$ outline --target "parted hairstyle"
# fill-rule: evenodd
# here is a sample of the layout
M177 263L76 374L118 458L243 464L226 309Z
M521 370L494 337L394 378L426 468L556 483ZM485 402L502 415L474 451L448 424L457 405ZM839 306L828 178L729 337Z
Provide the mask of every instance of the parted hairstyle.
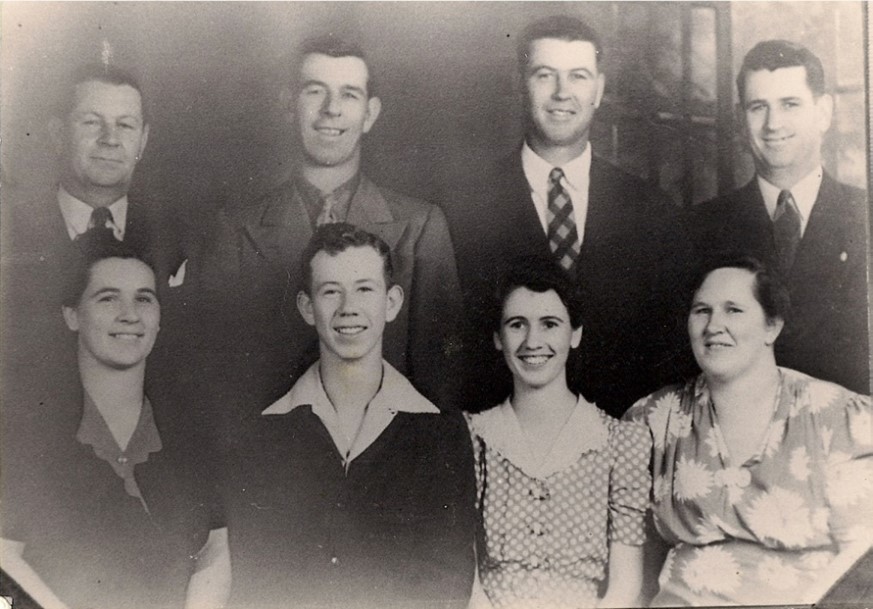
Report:
M740 103L744 102L746 78L749 72L764 70L773 71L780 68L797 67L805 67L807 84L815 97L819 97L825 93L825 84L824 71L820 59L806 47L790 41L777 39L759 42L746 54L736 80Z
M580 19L564 15L555 15L531 23L524 29L519 38L516 48L519 74L524 78L527 70L530 47L534 41L544 39L556 39L568 41L582 41L589 42L594 46L597 63L599 68L603 55L603 49L598 35L595 30Z
M82 65L72 73L66 83L55 114L60 118L64 118L75 108L77 88L80 84L91 82L99 82L111 85L121 86L126 85L136 90L140 95L143 125L147 124L149 115L147 108L146 99L139 81L130 71L110 64L99 64L95 63Z
M553 290L567 309L571 326L576 329L582 325L579 294L569 274L551 258L542 256L527 256L513 259L497 283L493 303L492 330L499 331L502 324L503 307L513 291L519 288L526 288L534 292L543 293Z
M360 45L355 42L347 40L333 34L327 34L310 38L304 41L300 46L297 53L297 60L292 77L295 92L299 87L299 71L306 56L313 54L320 54L335 58L348 57L356 57L360 59L366 64L368 77L367 82L367 94L368 98L376 97L376 81L374 77L373 69Z
M694 278L689 295L688 306L689 310L695 295L711 272L724 268L744 269L754 275L753 295L762 308L768 322L778 319L785 320L790 313L790 300L788 291L778 273L755 257L733 253L724 253L710 257L702 264Z
M112 258L131 259L137 260L145 264L154 272L154 265L150 259L136 248L125 242L116 240L110 231L91 231L84 234L71 244L70 252L67 258L61 302L63 306L76 309L89 283L94 265L103 260Z
M371 247L382 257L386 288L393 286L393 262L390 248L385 241L378 236L347 223L330 223L319 226L303 252L301 260L301 274L302 280L301 289L311 296L312 292L312 268L311 263L316 254L323 252L333 256L353 247Z

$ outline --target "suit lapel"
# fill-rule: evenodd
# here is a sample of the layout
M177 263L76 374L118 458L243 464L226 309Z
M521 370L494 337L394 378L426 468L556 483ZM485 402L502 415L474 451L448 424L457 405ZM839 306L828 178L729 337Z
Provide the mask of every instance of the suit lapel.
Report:
M496 198L497 207L487 220L493 227L491 231L505 246L512 255L551 255L547 236L543 230L531 197L531 189L526 179L521 161L520 149L500 164L499 174L503 177L498 182L501 186Z
M313 233L308 214L292 182L289 182L262 205L244 224L243 237L248 240L258 256L283 265L296 258L292 253L302 251L311 238Z
M396 221L387 202L378 187L362 175L358 188L354 194L350 203L347 222L379 236L386 242L393 251L404 233L408 223L404 221Z

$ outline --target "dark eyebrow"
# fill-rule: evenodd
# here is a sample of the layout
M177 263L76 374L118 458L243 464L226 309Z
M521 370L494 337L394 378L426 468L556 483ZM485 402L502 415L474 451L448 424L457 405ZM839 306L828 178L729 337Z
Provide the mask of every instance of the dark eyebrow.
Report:
M523 316L517 315L505 319L502 324L505 325L518 320L527 322L526 321L528 320Z
M145 293L151 295L157 299L157 294L155 290L151 288L141 288L137 289L137 294L141 294Z
M326 83L315 79L310 79L303 81L300 85L300 89L304 89L308 87L313 85L317 86L326 87Z
M366 96L366 90L362 89L362 88L355 85L344 85L341 89L344 91L351 91L356 92L363 96Z
M101 287L91 294L92 297L96 297L106 293L115 294L120 293L121 290L118 288L110 287Z
M540 317L540 321L555 321L563 323L565 321L562 317L554 315L548 315Z

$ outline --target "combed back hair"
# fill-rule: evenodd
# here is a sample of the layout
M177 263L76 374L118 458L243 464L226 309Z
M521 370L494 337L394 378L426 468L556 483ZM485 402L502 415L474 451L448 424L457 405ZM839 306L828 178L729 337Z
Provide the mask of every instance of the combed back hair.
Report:
M557 39L567 41L581 41L590 42L595 48L598 69L603 56L603 49L597 32L580 19L564 15L556 15L539 20L528 25L523 31L519 38L517 45L517 57L519 74L524 78L527 72L530 47L534 41L544 39Z
M308 294L312 295L312 269L311 262L320 251L334 256L350 248L359 247L371 247L380 255L383 261L383 268L386 287L390 287L393 283L393 266L390 248L384 240L377 236L348 223L330 223L319 226L302 254L301 265L302 289Z
M66 118L75 106L76 102L77 87L81 84L89 82L98 82L118 86L129 86L136 90L140 96L142 117L144 125L148 123L148 115L146 99L139 81L132 72L116 66L95 63L82 65L73 72L67 81L56 111L57 117Z
M155 267L150 258L136 248L125 242L119 241L112 235L111 231L91 231L84 234L71 244L70 252L65 262L64 284L62 294L62 305L71 308L76 308L80 302L90 280L93 266L103 260L112 258L129 259L137 260L147 265L154 272Z
M805 67L807 83L814 96L818 97L825 93L825 84L824 71L820 59L806 47L787 40L768 40L757 43L746 55L736 81L740 104L744 103L746 78L749 72L764 70L773 71L780 68L797 67Z
M571 326L575 329L582 325L579 295L570 275L551 258L542 256L528 256L514 259L507 267L498 282L493 303L492 325L494 331L499 331L502 324L503 308L510 295L518 288L524 288L541 294L553 290L567 309Z
M693 303L694 297L708 276L714 271L725 268L732 268L745 270L754 275L753 295L762 308L768 321L772 322L778 319L786 320L790 312L790 300L788 291L783 281L777 272L761 261L754 257L735 253L721 253L707 259L701 266L693 281L689 296L688 309Z
M292 79L295 84L295 91L299 86L300 69L306 56L313 54L320 54L335 58L350 57L356 57L360 59L366 64L368 76L367 83L367 94L369 98L376 96L376 82L372 68L362 48L358 43L347 40L332 34L326 34L305 40L299 47L297 65Z

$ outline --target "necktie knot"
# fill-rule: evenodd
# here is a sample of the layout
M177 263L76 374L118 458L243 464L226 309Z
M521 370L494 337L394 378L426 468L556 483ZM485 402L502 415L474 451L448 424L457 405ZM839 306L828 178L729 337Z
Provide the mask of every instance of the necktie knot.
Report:
M558 167L554 167L550 172L549 177L549 187L550 189L554 187L559 184L564 177L564 173L562 169Z
M88 230L95 229L112 228L106 224L114 224L114 219L110 210L106 207L98 207L93 209L88 226Z

